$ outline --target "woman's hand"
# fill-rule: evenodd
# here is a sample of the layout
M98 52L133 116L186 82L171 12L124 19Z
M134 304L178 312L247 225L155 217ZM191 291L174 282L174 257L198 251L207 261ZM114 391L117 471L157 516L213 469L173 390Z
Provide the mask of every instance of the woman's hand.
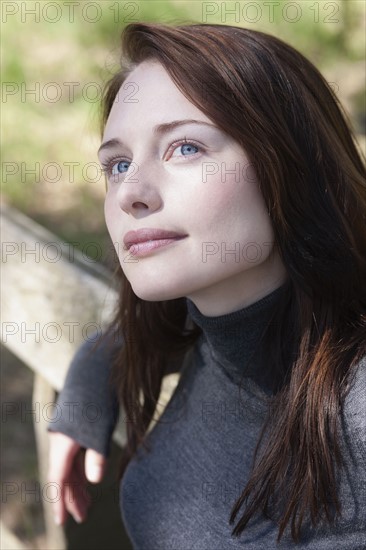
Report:
M50 444L48 478L48 483L57 484L58 498L52 504L54 517L56 524L60 525L64 524L68 511L79 524L86 519L88 508L91 502L90 496L87 492L87 481L95 483L100 482L103 477L107 460L104 456L92 449L83 450L78 442L60 432L49 432Z

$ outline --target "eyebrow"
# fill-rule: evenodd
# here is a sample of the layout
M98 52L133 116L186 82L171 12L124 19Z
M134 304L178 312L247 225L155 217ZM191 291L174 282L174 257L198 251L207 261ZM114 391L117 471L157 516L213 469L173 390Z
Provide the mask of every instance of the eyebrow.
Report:
M167 133L178 127L188 124L196 124L203 125L214 128L218 128L215 125L202 121L191 119L186 119L182 120L178 120L160 124L153 128L153 135L162 135ZM117 146L122 145L122 141L117 138L113 138L103 143L98 150L98 154L103 150Z

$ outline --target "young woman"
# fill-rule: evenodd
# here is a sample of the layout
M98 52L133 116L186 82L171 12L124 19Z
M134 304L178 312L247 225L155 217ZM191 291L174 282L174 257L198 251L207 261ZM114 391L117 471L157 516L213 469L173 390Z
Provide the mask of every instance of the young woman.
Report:
M77 476L76 456L81 447L88 449L86 467L89 480L99 480L120 401L126 420L128 443L121 465L121 506L124 521L134 547L151 549L224 548L364 548L366 532L366 428L365 424L366 366L366 206L365 171L349 125L334 94L316 68L292 47L265 33L224 25L197 24L176 26L136 23L123 30L122 68L107 85L103 105L103 136L99 156L107 177L105 219L119 258L121 288L118 311L102 344L89 355L90 344L84 344L72 363L59 404L97 402L103 412L99 422L67 422L67 414L51 426L50 480L64 484ZM148 430L157 407L163 376L179 370L179 384L154 429ZM54 505L60 523L64 521L67 509L82 521L88 505L81 492L71 506L66 498ZM109 386L109 365L113 365L113 386Z

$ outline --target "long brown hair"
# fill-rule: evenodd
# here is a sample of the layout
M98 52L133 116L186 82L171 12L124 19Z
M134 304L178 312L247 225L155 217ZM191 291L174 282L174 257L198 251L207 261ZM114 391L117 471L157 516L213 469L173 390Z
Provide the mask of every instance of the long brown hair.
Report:
M277 38L261 32L226 25L190 24L176 26L141 23L127 25L122 34L122 69L107 83L102 104L102 129L106 122L118 90L130 71L143 60L154 59L163 65L181 92L220 128L242 145L259 179L262 193L271 218L277 248L289 275L286 290L267 333L273 363L283 375L270 403L270 414L258 443L250 479L232 510L230 521L232 525L241 507L243 512L232 533L238 537L254 514L275 510L279 541L289 524L294 541L299 541L302 523L309 518L314 526L325 518L330 524L341 510L336 483L336 469L342 465L338 431L339 417L354 366L366 352L365 335L366 288L366 206L365 169L348 120L331 88L316 68L297 51ZM201 330L196 326L188 327L185 299L146 303L135 295L119 265L120 290L118 308L111 326L123 335L124 342L115 364L114 379L127 419L128 444L123 456L121 474L144 439L156 407L163 377L171 360L179 358L194 344ZM292 342L291 362L284 357L280 342Z

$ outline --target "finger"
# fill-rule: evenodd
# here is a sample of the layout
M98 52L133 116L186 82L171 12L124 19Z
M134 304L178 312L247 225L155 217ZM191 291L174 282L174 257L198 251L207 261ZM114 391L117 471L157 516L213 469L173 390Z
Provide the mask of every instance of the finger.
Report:
M87 449L85 456L85 473L88 480L93 483L97 483L101 481L103 477L105 470L107 460L103 455L92 449Z
M56 432L54 433L50 432L50 444L49 459L47 479L57 489L57 496L52 503L52 510L56 524L61 525L65 522L67 514L65 503L65 489L64 485L70 473L75 455L80 447L78 443L67 436Z
M67 510L79 524L86 519L88 509L91 503L91 498L86 487L85 476L80 477L79 473L73 471L69 481L65 485L65 505Z

